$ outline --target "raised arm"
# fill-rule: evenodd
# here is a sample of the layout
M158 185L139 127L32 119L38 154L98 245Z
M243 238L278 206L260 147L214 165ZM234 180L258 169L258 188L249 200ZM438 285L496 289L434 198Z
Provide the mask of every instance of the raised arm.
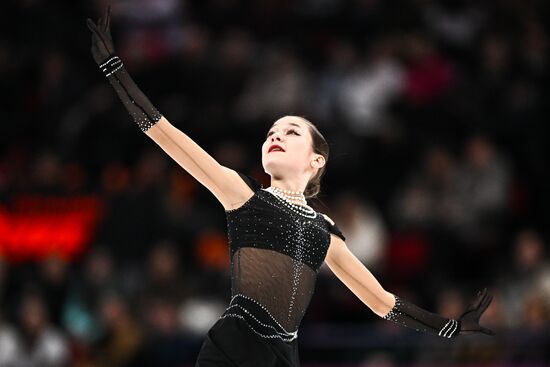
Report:
M127 110L139 127L182 167L210 191L221 203L225 210L234 209L251 197L254 193L239 176L237 172L221 165L188 136L173 126L152 104L134 82L125 69L123 64L119 57L115 55L114 48L110 32L110 4L104 17L100 18L97 25L92 20L88 19L87 24L92 33L92 56L113 87Z
M479 292L476 298L458 320L449 319L422 309L407 301L386 291L372 274L355 256L348 248L343 240L335 235L331 235L331 241L325 261L334 274L366 305L376 314L385 319L416 330L435 333L442 337L450 338L463 334L478 332L494 336L494 332L479 325L479 319L491 302L492 297L487 295L487 288Z

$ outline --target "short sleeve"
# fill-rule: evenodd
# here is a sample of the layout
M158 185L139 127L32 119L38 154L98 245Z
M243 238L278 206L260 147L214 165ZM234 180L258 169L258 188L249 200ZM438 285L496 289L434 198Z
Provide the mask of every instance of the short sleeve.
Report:
M346 240L345 236L343 234L336 224L329 218L324 213L323 216L326 222L330 233L334 234L340 238L344 241Z
M237 171L237 172L239 175L248 186L255 192L260 189L261 189L262 186L261 185L258 181L251 176Z

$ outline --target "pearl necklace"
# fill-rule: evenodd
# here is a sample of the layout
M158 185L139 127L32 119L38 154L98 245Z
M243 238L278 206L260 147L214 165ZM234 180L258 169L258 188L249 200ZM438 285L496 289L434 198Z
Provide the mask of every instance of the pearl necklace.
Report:
M276 187L271 186L268 188L272 190L276 193L283 197L288 201L294 204L307 205L307 203L304 194L299 191L294 191L283 189ZM298 201L298 203L295 202Z
M299 192L294 192L270 186L265 190L271 193L284 204L287 208L296 213L303 216L310 218L315 218L317 215L316 211L308 205L303 194ZM292 200L298 200L304 203L304 205L295 204Z

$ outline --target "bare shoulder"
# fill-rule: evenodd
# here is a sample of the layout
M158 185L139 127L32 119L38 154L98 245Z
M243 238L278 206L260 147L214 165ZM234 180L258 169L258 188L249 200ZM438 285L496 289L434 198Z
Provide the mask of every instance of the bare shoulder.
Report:
M332 233L330 235L330 241L325 260L329 266L336 264L341 262L349 252L346 244L344 240Z

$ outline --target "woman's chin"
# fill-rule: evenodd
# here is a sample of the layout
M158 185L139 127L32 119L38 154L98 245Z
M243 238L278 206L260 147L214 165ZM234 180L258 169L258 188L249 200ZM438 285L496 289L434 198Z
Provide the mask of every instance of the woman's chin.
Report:
M275 172L279 171L284 170L286 165L284 160L271 157L266 159L263 163L264 169L268 172Z
M264 164L264 169L266 173L273 177L274 176L279 177L283 172L287 171L288 167L280 162L276 162L270 161L271 162L266 162L265 166Z

